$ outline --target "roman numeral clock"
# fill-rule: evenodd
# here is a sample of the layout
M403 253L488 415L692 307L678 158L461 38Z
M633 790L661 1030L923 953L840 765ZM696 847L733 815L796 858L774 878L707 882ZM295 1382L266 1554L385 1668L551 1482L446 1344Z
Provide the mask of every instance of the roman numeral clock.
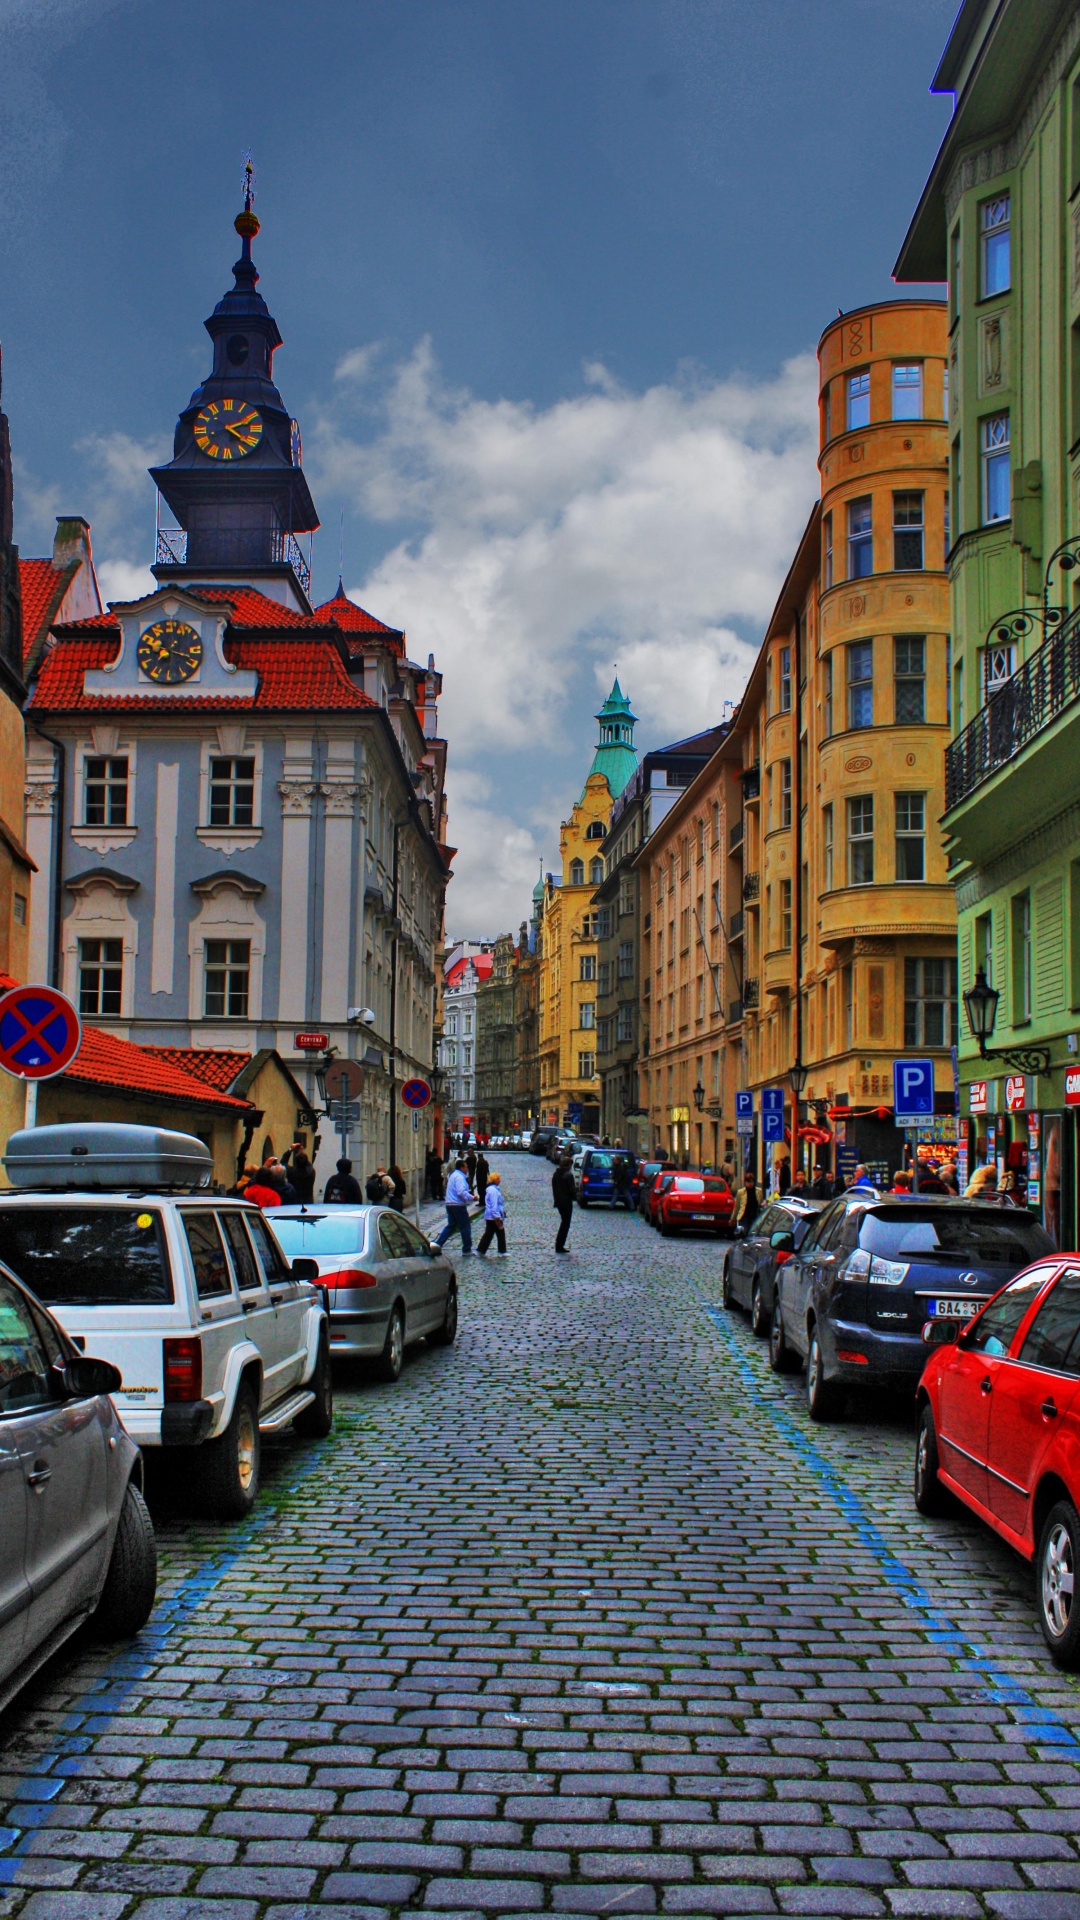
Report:
M202 453L215 460L230 461L244 457L258 446L263 432L263 423L259 411L245 402L225 395L221 399L208 402L196 415L193 428L196 445Z

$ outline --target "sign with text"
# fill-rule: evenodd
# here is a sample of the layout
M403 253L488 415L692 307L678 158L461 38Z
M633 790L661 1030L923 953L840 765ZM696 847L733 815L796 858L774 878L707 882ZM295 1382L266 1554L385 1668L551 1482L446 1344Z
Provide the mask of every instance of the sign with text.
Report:
M934 1111L934 1062L929 1059L900 1058L893 1061L895 1124L899 1127L916 1126L922 1118L932 1116Z
M1074 1105L1080 1105L1080 1067L1065 1069L1065 1099L1067 1104Z
M983 1115L992 1111L989 1101L989 1087L986 1081L972 1082L969 1088L969 1112L974 1115Z
M754 1102L753 1093L748 1090L737 1090L735 1096L737 1134L745 1136L752 1135L754 1124Z
M1025 1075L1008 1075L1005 1082L1006 1104L1007 1111L1012 1112L1024 1111L1028 1104Z
M294 1034L294 1046L297 1051L306 1052L326 1051L330 1043L328 1034L321 1031L302 1031Z
M784 1093L782 1088L774 1087L766 1087L761 1090L762 1138L766 1144L782 1142L784 1137Z

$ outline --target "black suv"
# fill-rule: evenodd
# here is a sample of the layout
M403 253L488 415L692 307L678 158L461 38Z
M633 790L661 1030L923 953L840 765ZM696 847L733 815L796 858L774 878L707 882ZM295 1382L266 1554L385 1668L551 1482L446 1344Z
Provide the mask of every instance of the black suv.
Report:
M928 1357L921 1330L929 1318L967 1319L1024 1266L1054 1250L1051 1238L1031 1213L1006 1205L942 1198L883 1196L852 1190L824 1209L796 1249L791 1233L774 1233L771 1246L792 1256L779 1267L770 1338L770 1364L775 1372L790 1370L805 1360L808 1411L816 1421L833 1417L842 1388L853 1387L914 1389Z

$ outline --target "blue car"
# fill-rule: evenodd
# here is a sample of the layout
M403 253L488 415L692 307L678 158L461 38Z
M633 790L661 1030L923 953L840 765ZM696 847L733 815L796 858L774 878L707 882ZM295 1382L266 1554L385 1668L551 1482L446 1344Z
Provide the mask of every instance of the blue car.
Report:
M578 1201L582 1208L594 1203L623 1204L631 1211L636 1207L638 1192L638 1161L634 1154L624 1149L606 1148L588 1148L582 1156L576 1175ZM625 1179L616 1179L617 1163L625 1165Z

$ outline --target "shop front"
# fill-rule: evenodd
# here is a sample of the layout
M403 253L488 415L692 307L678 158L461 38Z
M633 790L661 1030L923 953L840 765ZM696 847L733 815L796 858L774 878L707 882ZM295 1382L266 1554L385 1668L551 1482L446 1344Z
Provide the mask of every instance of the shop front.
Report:
M1045 1075L1011 1074L971 1083L966 1089L967 1119L962 1140L960 1172L970 1178L980 1167L994 1167L996 1189L1037 1214L1058 1248L1075 1249L1080 1243L1078 1208L1080 1201L1080 1069L1060 1069Z

